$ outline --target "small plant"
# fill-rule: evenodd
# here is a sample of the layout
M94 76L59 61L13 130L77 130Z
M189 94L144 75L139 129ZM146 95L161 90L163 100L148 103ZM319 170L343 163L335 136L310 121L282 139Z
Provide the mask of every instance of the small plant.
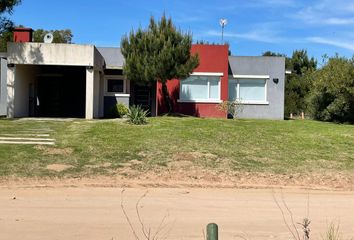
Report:
M149 113L149 111L148 110L144 110L140 105L135 105L131 106L127 114L128 119L128 123L129 122L133 124L138 125L146 124L147 122L147 117Z
M235 101L223 101L222 103L218 104L217 108L221 111L226 112L228 117L233 119L237 118L239 114L243 111L243 105L237 100Z
M169 215L168 210L167 212L163 217L160 222L158 226L154 228L149 227L143 220L142 216L141 215L140 210L143 206L140 202L147 196L148 192L147 190L139 199L136 203L135 206L135 210L136 216L140 225L140 227L138 227L134 226L131 220L131 218L125 208L124 202L123 201L123 197L125 190L124 188L121 192L121 208L123 213L132 232L135 240L152 240L167 239L168 236L173 226L169 228L166 227L169 225L166 221L168 219Z
M121 103L117 103L117 104L111 107L110 112L110 116L116 118L121 118L125 116L128 112L130 110L126 107L127 106Z
M342 240L342 237L339 228L339 224L336 224L332 222L328 227L327 232L326 230L325 236L322 236L322 239L325 240Z

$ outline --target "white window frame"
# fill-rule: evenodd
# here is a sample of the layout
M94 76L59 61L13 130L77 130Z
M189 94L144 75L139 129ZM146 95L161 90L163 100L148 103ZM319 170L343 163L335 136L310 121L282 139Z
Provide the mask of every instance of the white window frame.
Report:
M123 77L125 76L109 75L105 75L104 78L104 95L107 96L124 96L129 97L130 95L131 94L127 94L127 80ZM123 92L108 92L108 80L123 80Z
M194 100L186 99L181 99L182 93L181 95L182 88L180 85L180 89L179 93L180 99L177 100L177 102L186 103L221 103L221 77L223 77L223 73L221 72L194 72L189 75L191 76L198 76L215 77L219 77L218 86L219 91L218 92L218 98L198 99L192 99ZM210 96L210 82L208 79L207 88L207 95Z
M229 78L231 77L232 79L237 81L237 88L236 97L237 95L236 101L237 101L242 104L246 104L253 105L251 104L258 105L268 105L269 103L267 93L267 88L270 77L269 75L231 75L233 76L229 76ZM258 80L265 80L265 90L264 88L265 94L265 99L263 100L243 100L239 98L240 94L240 87L239 80L253 80L251 79Z

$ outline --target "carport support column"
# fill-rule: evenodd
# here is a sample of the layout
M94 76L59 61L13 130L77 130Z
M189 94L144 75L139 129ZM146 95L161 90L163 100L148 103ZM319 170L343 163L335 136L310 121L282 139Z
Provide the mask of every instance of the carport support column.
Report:
M87 67L86 72L86 101L85 118L88 119L93 119L94 115L94 73L94 69Z
M15 77L16 67L14 66L8 66L7 71L7 117L10 118L14 118L15 116Z

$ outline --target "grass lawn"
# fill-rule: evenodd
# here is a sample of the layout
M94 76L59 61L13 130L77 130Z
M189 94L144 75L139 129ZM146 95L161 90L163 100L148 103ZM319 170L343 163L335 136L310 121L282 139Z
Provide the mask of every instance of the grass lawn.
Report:
M82 120L62 121L14 120L0 119L0 135L26 132L32 129L51 129L50 137L56 139L56 146L10 145L0 144L0 176L5 177L11 176L22 177L61 176L77 177L103 174L108 175L132 162L139 163L134 165L137 170L144 171L156 168L169 169L176 162L189 162L189 167L194 166L205 169L214 169L220 171L242 171L281 174L330 172L339 172L354 173L354 126L312 121L228 120L167 117L149 118L149 124L142 126L130 125L121 120L104 120L90 121ZM60 164L73 166L63 171L53 171L46 167L52 164Z

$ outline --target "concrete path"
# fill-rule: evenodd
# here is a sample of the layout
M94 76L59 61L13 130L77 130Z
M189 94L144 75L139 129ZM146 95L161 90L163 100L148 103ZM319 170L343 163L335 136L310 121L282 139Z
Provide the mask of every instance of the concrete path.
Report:
M45 128L47 129L30 129L23 131L19 131L15 133L0 133L0 144L11 144L30 145L55 145L55 139L53 138L48 138L53 132L53 130L49 129Z
M341 239L351 239L354 235L354 192L291 190L284 190L282 199L279 189L274 192L270 189L249 190L245 189L210 189L154 188L148 190L147 196L142 199L138 208L144 227L154 233L166 215L158 240L159 239L184 240L203 240L203 231L208 223L213 222L219 224L220 240L243 239L255 240L260 239L293 239L283 220L281 212L274 201L274 195L283 210L287 222L291 225L291 217L284 204L292 211L295 225L308 215L311 222L311 239L321 239L329 224L333 221L339 224L343 234ZM0 190L0 239L25 240L45 240L50 239L81 240L114 239L118 240L135 239L121 207L122 195L122 189L118 188L79 187L75 188L52 187L46 188L30 188L10 187L2 186ZM139 223L136 210L136 203L147 190L142 188L128 188L123 195L123 206L136 232L140 237L142 227Z

